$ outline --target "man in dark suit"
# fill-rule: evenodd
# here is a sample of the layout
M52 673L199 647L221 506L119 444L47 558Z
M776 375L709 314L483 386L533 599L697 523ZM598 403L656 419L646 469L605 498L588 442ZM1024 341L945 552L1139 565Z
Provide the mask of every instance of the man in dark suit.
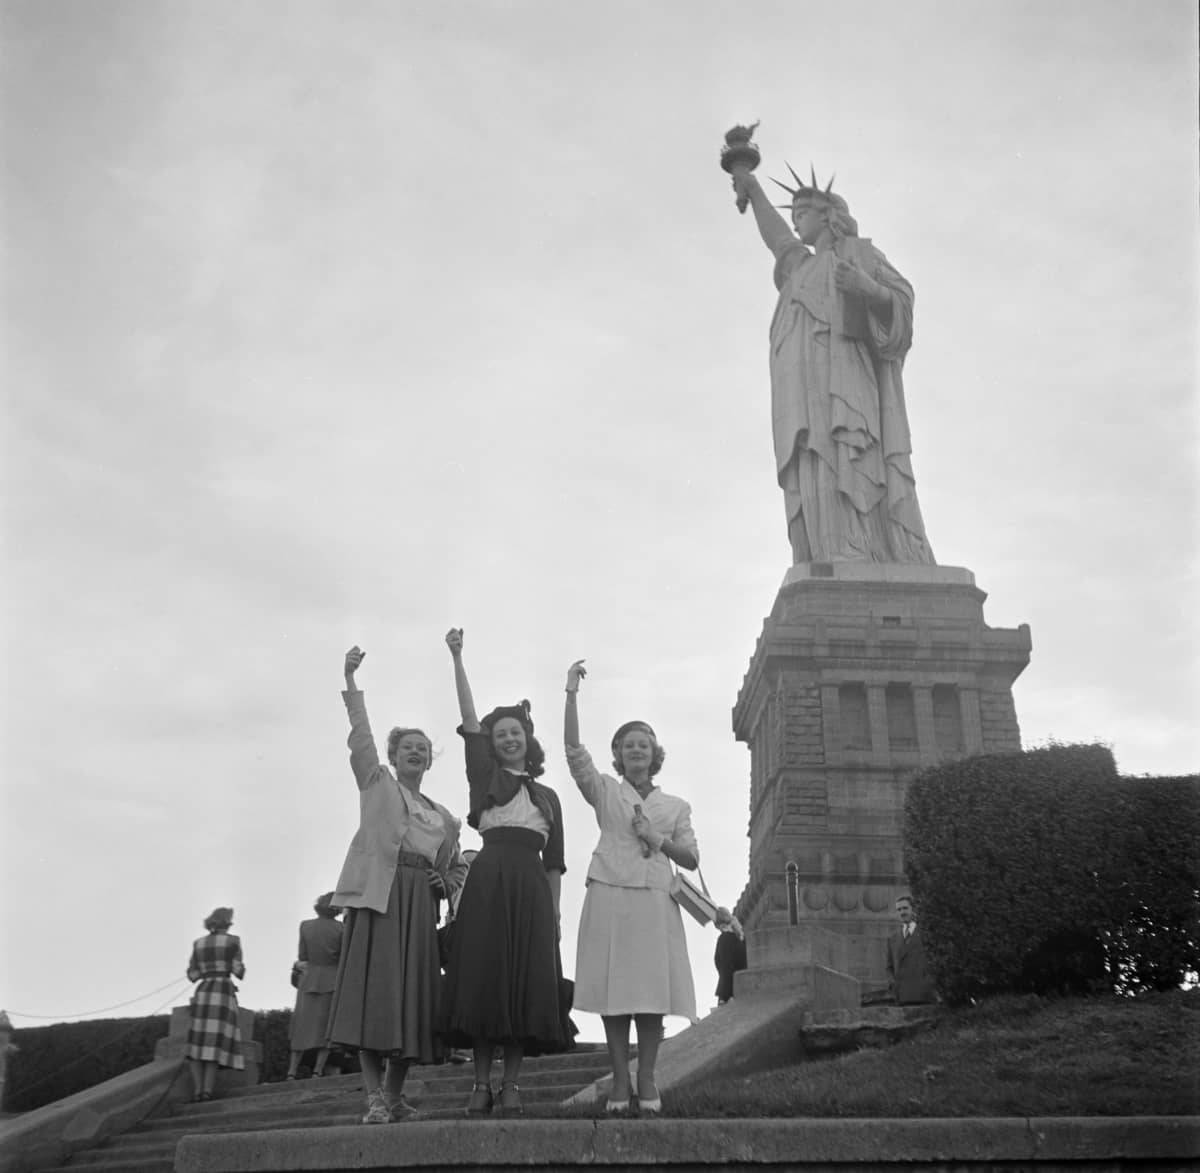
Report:
M900 921L900 928L890 935L887 944L887 974L892 995L897 1004L919 1004L936 1002L937 998L933 983L927 972L922 938L918 929L911 897L905 893L896 899L896 908Z

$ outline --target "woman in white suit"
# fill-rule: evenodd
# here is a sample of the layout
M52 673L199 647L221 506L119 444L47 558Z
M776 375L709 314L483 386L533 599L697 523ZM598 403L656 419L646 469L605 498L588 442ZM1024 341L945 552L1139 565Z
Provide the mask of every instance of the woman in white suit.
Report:
M630 1109L629 1034L631 1021L636 1023L638 1042L637 1102L642 1115L661 1112L662 1102L655 1081L655 1067L665 1014L696 1020L694 984L679 907L670 895L672 864L691 870L699 867L699 852L686 800L663 792L654 782L666 755L652 728L645 721L627 721L614 734L611 745L615 777L599 771L580 741L576 693L586 672L580 660L570 666L567 677L564 736L568 765L581 794L593 808L601 834L589 865L586 894L579 927L574 1007L602 1015L614 1077L605 1110L619 1115Z
M416 1114L400 1093L412 1062L431 1063L439 1056L434 1030L440 974L436 932L438 901L459 890L468 871L459 847L459 821L446 808L421 794L421 783L433 757L429 737L419 729L395 727L387 738L389 768L379 760L365 706L365 695L354 682L365 653L356 646L345 654L343 699L350 719L350 759L360 798L360 826L352 841L331 902L348 911L330 1017L329 1038L332 1044L358 1049L368 1098L364 1123L386 1123Z

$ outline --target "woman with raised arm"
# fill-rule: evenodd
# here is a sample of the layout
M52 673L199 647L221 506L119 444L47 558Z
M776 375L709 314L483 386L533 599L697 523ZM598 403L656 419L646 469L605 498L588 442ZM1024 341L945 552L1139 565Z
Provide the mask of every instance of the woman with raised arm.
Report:
M654 1079L665 1014L696 1020L695 990L680 910L670 895L672 864L691 870L700 866L689 803L664 792L653 783L666 755L650 725L636 719L620 726L610 741L616 778L599 771L580 741L577 695L586 670L582 660L573 663L567 673L564 726L567 763L580 792L594 810L601 834L589 865L586 894L580 920L575 975L575 1007L601 1015L614 1076L605 1111L619 1115L630 1111L629 1035L631 1020L636 1023L638 1043L637 1100L641 1115L660 1113L663 1105Z
M431 741L421 729L396 727L387 736L387 756L392 768L380 763L365 706L365 696L354 680L365 654L357 645L345 653L343 698L350 720L350 764L359 790L360 824L350 847L330 903L348 911L330 1015L328 1038L332 1044L358 1050L368 1098L364 1123L385 1123L409 1118L416 1113L401 1093L411 1063L429 1063L440 1057L435 1031L440 971L436 936L437 902L458 889L467 870L459 848L459 822L447 809L421 793L422 780L433 759Z
M463 661L463 631L452 627L445 638L453 659L470 798L468 823L480 832L484 845L472 863L457 909L454 945L446 977L445 1031L451 1044L472 1046L475 1083L466 1109L470 1115L491 1113L494 1102L502 1114L520 1114L519 1073L525 1052L562 1050L570 1045L569 1010L563 991L557 941L561 876L565 872L562 809L556 792L536 780L544 771L544 751L536 739L528 702L496 708L479 720ZM504 1068L500 1095L495 1101L489 1075L495 1047L503 1048Z

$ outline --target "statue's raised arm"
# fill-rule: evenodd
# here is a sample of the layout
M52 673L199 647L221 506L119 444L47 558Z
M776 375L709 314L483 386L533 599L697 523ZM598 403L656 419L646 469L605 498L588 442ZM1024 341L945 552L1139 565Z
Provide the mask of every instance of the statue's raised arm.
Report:
M721 165L731 176L738 211L743 214L750 205L763 241L774 254L779 255L782 249L795 242L796 238L788 224L772 205L761 185L752 173L761 157L757 148L750 140L753 132L758 126L757 122L749 126L736 126L726 133L726 144L721 153Z
M721 165L730 174L740 210L751 207L760 236L776 259L774 277L780 295L770 330L770 362L777 479L784 492L793 563L848 561L934 563L916 495L902 375L903 364L912 340L913 290L869 239L861 238L845 198L833 191L831 179L822 189L813 171L807 184L788 165L796 187L776 181L790 196L791 226L779 213L752 172L760 157L749 137L754 128L736 127L727 134Z

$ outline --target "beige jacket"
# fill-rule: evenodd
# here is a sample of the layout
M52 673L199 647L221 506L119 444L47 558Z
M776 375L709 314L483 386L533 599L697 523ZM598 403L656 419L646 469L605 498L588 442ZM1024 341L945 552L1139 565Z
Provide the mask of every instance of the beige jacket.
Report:
M348 739L351 765L360 793L360 825L351 843L331 903L342 908L368 908L385 913L396 866L409 820L407 808L399 792L399 784L389 768L380 762L366 711L364 692L342 692L352 727ZM467 865L461 855L459 837L461 822L435 801L434 806L445 820L447 834L432 865L442 875L448 896L458 890L466 879Z

